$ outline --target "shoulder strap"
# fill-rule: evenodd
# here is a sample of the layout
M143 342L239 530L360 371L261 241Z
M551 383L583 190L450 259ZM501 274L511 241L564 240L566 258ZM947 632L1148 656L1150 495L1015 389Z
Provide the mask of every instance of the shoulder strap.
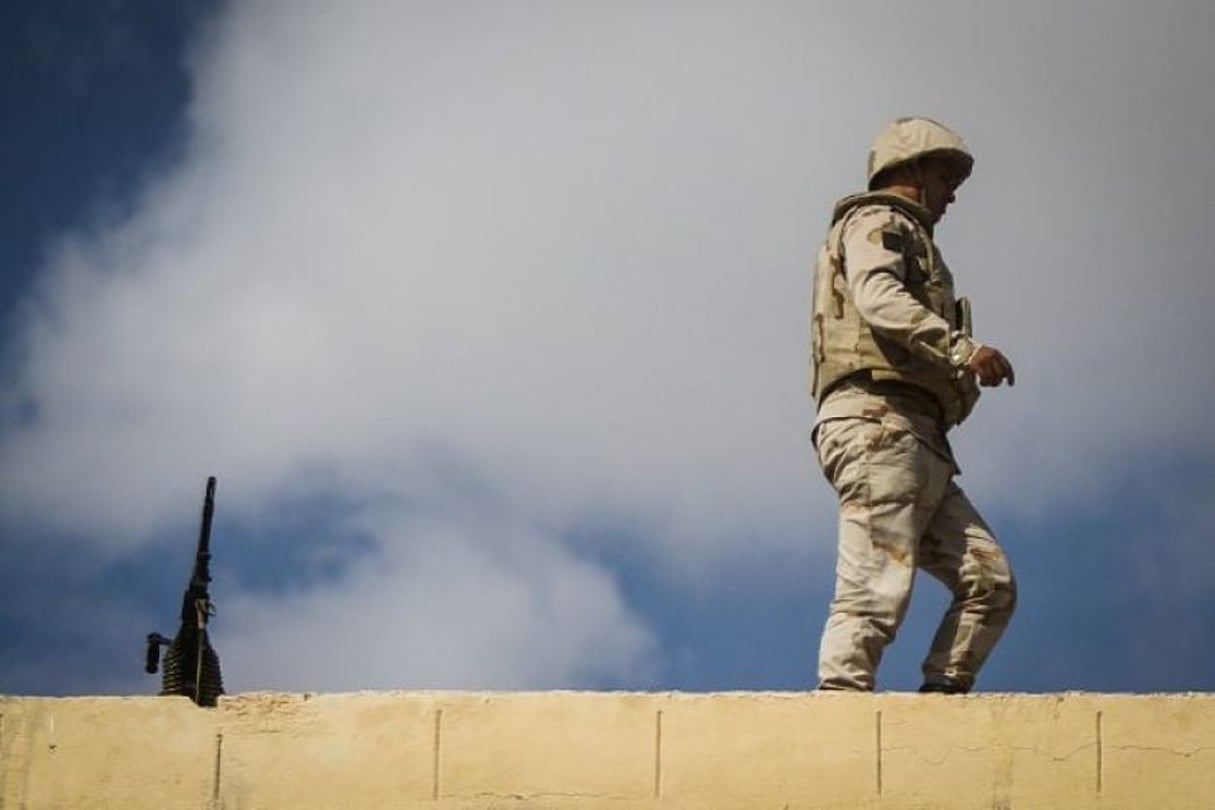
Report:
M843 236L851 218L864 208L874 205L883 206L891 211L902 215L905 221L909 222L918 237L926 246L926 271L931 278L936 276L936 257L931 233L916 216L892 199L892 195L881 195L877 198L868 200L862 199L848 209L837 222L838 230L831 248L834 254L841 257L844 255L843 246ZM903 255L905 264L913 259L905 247ZM843 273L842 261L837 271Z

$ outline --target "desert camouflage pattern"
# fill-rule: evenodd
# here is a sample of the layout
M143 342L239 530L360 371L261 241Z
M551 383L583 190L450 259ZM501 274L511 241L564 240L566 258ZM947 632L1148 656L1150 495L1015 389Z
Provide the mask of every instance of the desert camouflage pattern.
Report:
M976 345L962 328L952 275L932 239L930 215L922 206L893 194L871 193L844 198L835 207L833 223L816 263L811 320L811 395L823 408L825 395L843 379L864 370L873 378L917 385L936 398L946 425L959 424L970 413L980 393L973 374L964 365Z
M820 647L819 676L821 688L872 691L884 649L894 639L908 608L917 568L942 581L953 596L922 666L925 686L967 692L1010 620L1016 601L1016 583L1007 560L993 534L953 478L960 472L945 434L967 417L978 398L977 383L966 363L978 346L969 334L969 306L956 299L953 278L933 240L933 220L927 208L900 196L874 191L840 200L816 265L811 318L811 393L819 405L813 439L823 473L839 495L840 511L835 591ZM870 188L886 169L929 155L949 159L960 178L969 175L974 161L959 136L929 119L898 119L879 136L870 155Z
M894 120L877 136L869 153L867 174L870 190L879 186L879 176L887 170L926 157L939 157L950 161L955 172L962 181L971 175L973 167L973 157L962 138L951 130L932 119L917 117L905 117Z
M921 568L945 584L953 599L940 624L922 666L924 682L969 690L985 660L1006 628L1016 603L1016 585L1010 567L991 531L953 479L954 462L916 435L935 430L930 419L904 413L882 397L857 390L840 392L869 402L868 417L822 421L815 434L821 467L840 497L839 544L835 592L820 647L819 674L821 688L872 690L883 650L894 638L909 605L916 568Z

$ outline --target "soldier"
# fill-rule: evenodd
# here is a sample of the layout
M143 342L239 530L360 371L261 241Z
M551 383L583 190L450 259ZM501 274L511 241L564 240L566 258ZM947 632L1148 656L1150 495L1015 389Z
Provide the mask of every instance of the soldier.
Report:
M924 692L965 693L1007 625L1016 601L1016 584L1005 556L989 528L953 479L959 471L945 433L967 417L979 396L978 386L1014 385L1014 369L1001 351L973 340L970 334L968 301L955 299L953 278L933 240L934 228L972 170L973 158L961 138L937 122L923 118L899 118L881 132L869 153L868 192L847 197L836 204L831 226L816 265L811 326L811 390L819 408L812 438L825 476L839 495L840 513L835 592L820 647L820 689L872 690L883 650L894 638L909 604L916 567L944 582L953 597L922 666Z

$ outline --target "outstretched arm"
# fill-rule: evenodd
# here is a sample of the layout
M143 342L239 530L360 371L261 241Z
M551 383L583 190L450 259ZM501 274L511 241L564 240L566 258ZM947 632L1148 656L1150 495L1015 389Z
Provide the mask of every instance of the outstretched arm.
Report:
M908 238L905 225L895 213L888 210L877 209L860 213L849 222L841 236L847 259L847 281L852 299L859 313L874 330L905 347L914 354L932 363L975 372L984 386L998 385L1006 378L1012 385L1015 378L1011 363L999 350L979 343L951 325L946 319L926 307L909 292L906 285L908 271L902 249L902 240Z

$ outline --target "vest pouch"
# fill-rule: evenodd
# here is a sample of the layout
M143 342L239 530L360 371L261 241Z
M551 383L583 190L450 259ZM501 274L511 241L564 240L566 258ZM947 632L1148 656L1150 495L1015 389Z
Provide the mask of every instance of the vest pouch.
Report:
M980 396L981 392L973 373L968 370L960 370L957 383L960 411L958 419L959 424L971 413ZM973 314L970 300L966 297L959 297L955 302L955 315L957 328L968 338L973 338Z

